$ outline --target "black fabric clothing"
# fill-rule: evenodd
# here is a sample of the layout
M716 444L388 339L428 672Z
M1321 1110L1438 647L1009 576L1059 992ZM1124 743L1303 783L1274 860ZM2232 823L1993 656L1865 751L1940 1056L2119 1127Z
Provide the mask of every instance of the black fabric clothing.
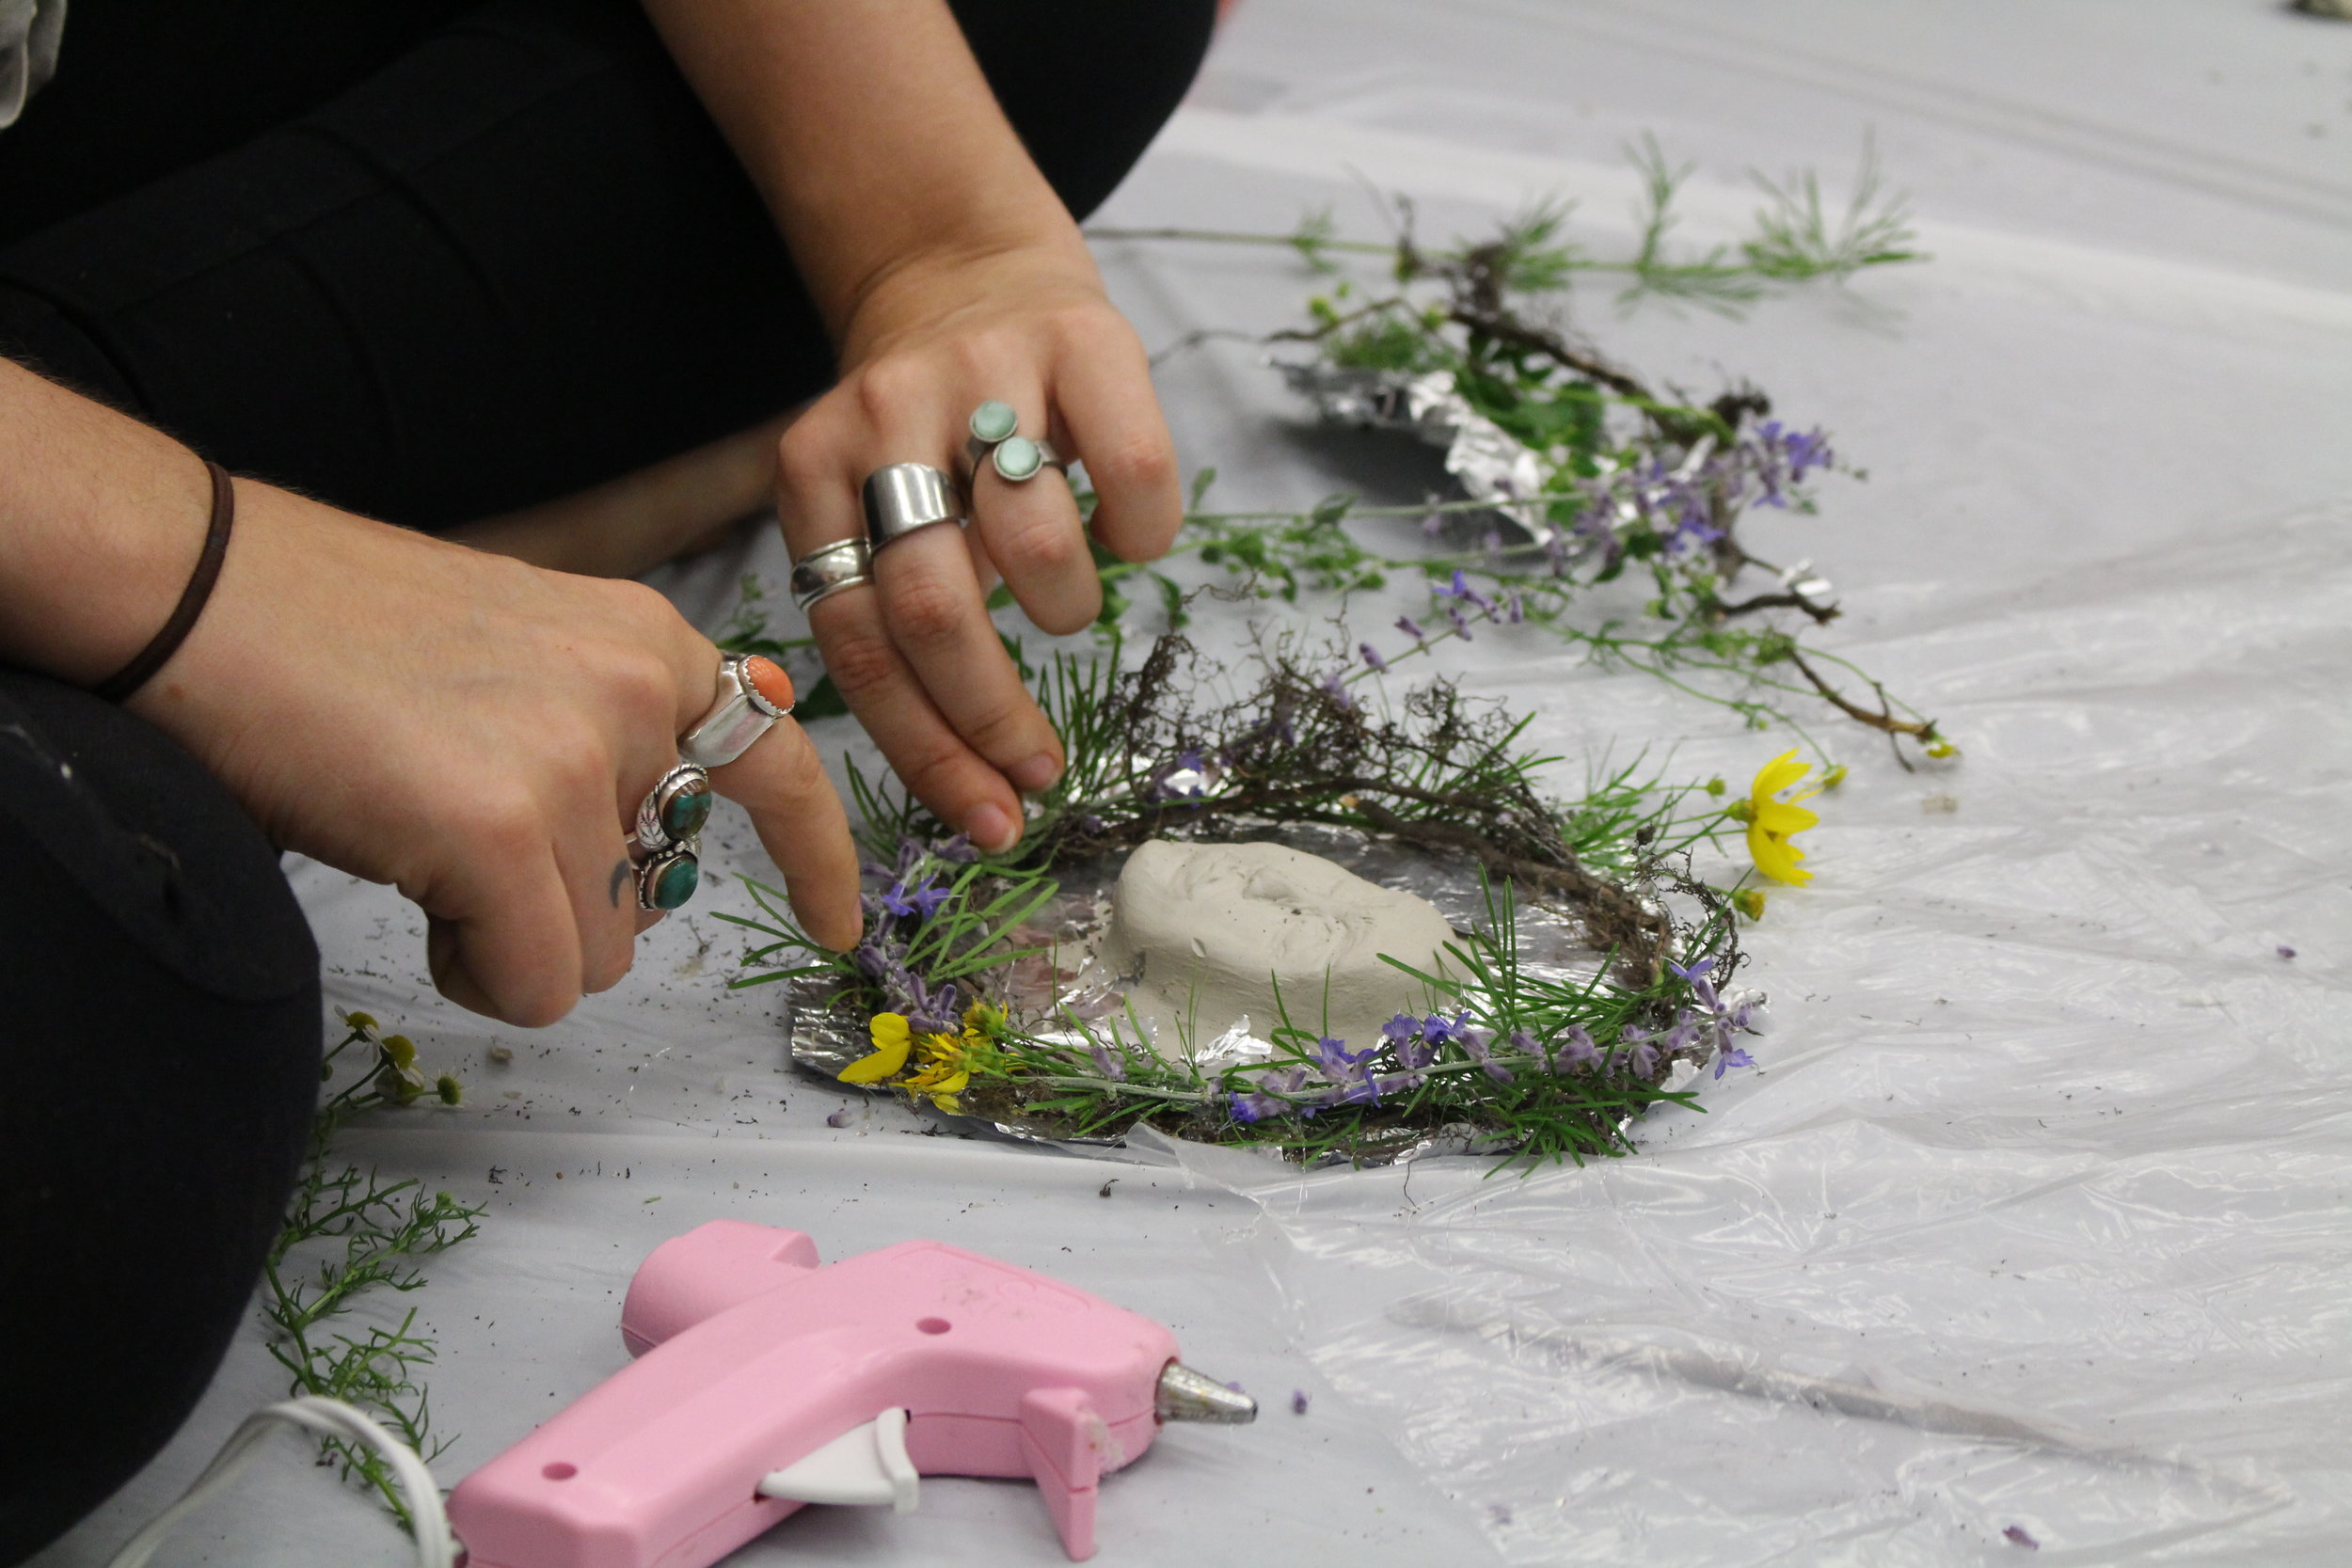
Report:
M306 922L262 832L192 757L155 729L81 691L0 666L0 826L11 847L0 902L0 1416L8 1423L10 1462L0 1469L0 1562L18 1562L98 1504L162 1446L199 1398L247 1305L265 1248L277 1233L317 1099L322 1024L318 958Z
M755 191L628 0L73 0L57 74L0 139L0 351L168 429L220 463L410 527L442 528L578 490L758 422L830 384L833 352ZM87 1513L152 1456L201 1394L240 1320L293 1180L316 1088L322 1019L316 951L270 847L230 796L168 738L84 694L0 666L0 824L15 834L0 903L0 1409L17 1441L0 1477L0 1565L18 1562ZM1182 96L1208 42L1214 0L949 0L1011 121L1073 214L1089 213L1123 176Z
M759 422L831 383L834 355L814 309L750 183L630 0L76 0L57 75L0 140L0 350L167 428L216 460L376 516L435 530L569 493ZM1212 0L958 0L953 8L1017 132L1073 214L1090 213L1138 157L1195 74L1215 17Z

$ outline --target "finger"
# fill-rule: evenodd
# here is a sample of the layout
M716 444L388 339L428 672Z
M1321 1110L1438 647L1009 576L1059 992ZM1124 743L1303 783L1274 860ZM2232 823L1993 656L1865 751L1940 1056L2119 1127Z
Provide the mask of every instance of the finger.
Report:
M958 736L1018 789L1041 789L1059 777L1063 762L1059 739L1025 686L986 609L970 556L954 531L943 525L919 530L877 552L874 568L883 626L931 701Z
M1057 359L1053 398L1057 422L1068 440L1062 455L1081 460L1098 499L1090 525L1093 536L1123 561L1148 561L1167 553L1182 525L1184 508L1174 447L1150 379L1148 361L1133 333L1120 324L1111 330L1088 329L1085 339L1070 343Z
M713 786L746 808L764 847L783 873L789 900L804 932L828 947L842 952L855 945L863 934L858 857L842 803L826 777L817 750L798 724L787 719L776 723L739 759L712 771Z
M883 626L881 594L869 587L834 594L811 608L810 621L834 686L898 777L917 800L943 821L960 828L978 846L993 852L1010 847L1020 838L1021 805L1007 777L964 742L932 701Z
M417 899L429 915L428 965L438 990L463 1006L521 1026L537 1027L556 1022L571 1010L581 992L580 947L569 897L548 846L533 822L531 832L513 841L513 855L482 854L483 844L462 859L460 877L448 885L425 890Z
M1029 620L1050 634L1068 635L1089 626L1101 610L1102 594L1074 498L1062 473L1048 467L1019 482L1007 480L985 455L973 467L969 485L974 527L987 556ZM1042 396L1033 390L1013 406L1035 409L1042 406ZM1029 420L1026 436L1042 437L1042 420Z

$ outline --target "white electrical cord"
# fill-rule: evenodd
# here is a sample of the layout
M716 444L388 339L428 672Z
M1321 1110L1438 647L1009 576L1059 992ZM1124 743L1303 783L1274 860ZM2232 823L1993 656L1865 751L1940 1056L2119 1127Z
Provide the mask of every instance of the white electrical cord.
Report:
M438 1488L419 1455L366 1415L343 1402L319 1397L303 1397L262 1408L246 1418L182 1497L126 1544L111 1561L108 1568L141 1568L180 1520L230 1483L245 1469L275 1425L282 1424L367 1447L385 1459L398 1478L409 1510L419 1568L454 1568L458 1556Z

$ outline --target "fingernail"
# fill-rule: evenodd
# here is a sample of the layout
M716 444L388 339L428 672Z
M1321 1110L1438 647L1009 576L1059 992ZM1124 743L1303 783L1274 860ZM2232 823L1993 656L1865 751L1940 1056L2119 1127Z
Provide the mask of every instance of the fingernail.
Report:
M966 832L973 842L991 853L1009 848L1020 838L1017 828L1002 808L993 803L987 803L978 807L967 817Z
M1051 785L1059 778L1062 769L1060 762L1052 754L1041 752L1009 770L1008 776L1016 788L1025 793L1043 790Z

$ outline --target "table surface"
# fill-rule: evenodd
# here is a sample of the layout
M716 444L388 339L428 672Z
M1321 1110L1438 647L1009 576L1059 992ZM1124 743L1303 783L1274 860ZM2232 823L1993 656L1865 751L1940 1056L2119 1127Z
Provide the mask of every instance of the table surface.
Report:
M622 1363L616 1307L632 1266L660 1240L719 1215L806 1228L829 1257L929 1235L1041 1268L1169 1322L1193 1363L1258 1392L1268 1413L1248 1430L1176 1429L1102 1494L1103 1562L1971 1564L2013 1557L2012 1525L2069 1563L2325 1564L2352 1553L2352 1046L2347 1046L2352 631L2352 31L2257 0L1244 0L1190 103L1098 222L1282 230L1327 203L1347 232L1379 232L1366 187L1412 195L1429 234L1471 232L1548 192L1575 198L1578 239L1621 247L1633 187L1620 150L1645 132L1695 166L1683 233L1696 245L1733 236L1756 202L1746 173L1816 166L1840 189L1868 137L1915 209L1931 263L1762 304L1739 322L1579 296L1578 320L1622 359L1697 389L1746 375L1870 474L1824 485L1820 516L1760 519L1759 553L1814 559L1850 608L1829 639L1942 721L1966 753L1947 770L1909 774L1856 736L1820 731L1852 768L1811 839L1813 887L1776 895L1750 942L1773 1007L1756 1069L1708 1086L1705 1112L1652 1117L1635 1158L1516 1179L1461 1162L1300 1177L1234 1156L1102 1163L956 1139L790 1072L771 990L729 991L743 876L773 875L730 806L709 833L717 885L645 941L637 975L547 1032L510 1032L438 1003L423 977L421 920L394 895L311 864L294 873L325 950L330 1001L396 1022L469 1085L465 1108L389 1116L347 1135L349 1155L489 1204L480 1238L432 1262L415 1305L442 1345L432 1386L448 1484ZM1251 349L1217 344L1171 358L1160 379L1182 451L1232 504L1418 496L1417 456L1311 425ZM1612 746L1742 777L1784 743L1640 680L1584 671L1533 629L1495 628L1451 661L1467 687L1536 714L1536 739L1574 759ZM914 1516L810 1509L734 1561L1010 1563L1059 1560L1046 1514L1025 1484L938 1481ZM156 1562L396 1564L401 1538L287 1443ZM1293 318L1307 283L1279 251L1104 244L1110 284L1154 347L1203 326L1269 329ZM283 1391L257 1331L243 1338L181 1439L40 1565L93 1565L182 1487L244 1412ZM782 585L780 547L755 536L735 555L660 576L684 608L715 625L739 569ZM858 750L839 720L818 729L829 752Z

